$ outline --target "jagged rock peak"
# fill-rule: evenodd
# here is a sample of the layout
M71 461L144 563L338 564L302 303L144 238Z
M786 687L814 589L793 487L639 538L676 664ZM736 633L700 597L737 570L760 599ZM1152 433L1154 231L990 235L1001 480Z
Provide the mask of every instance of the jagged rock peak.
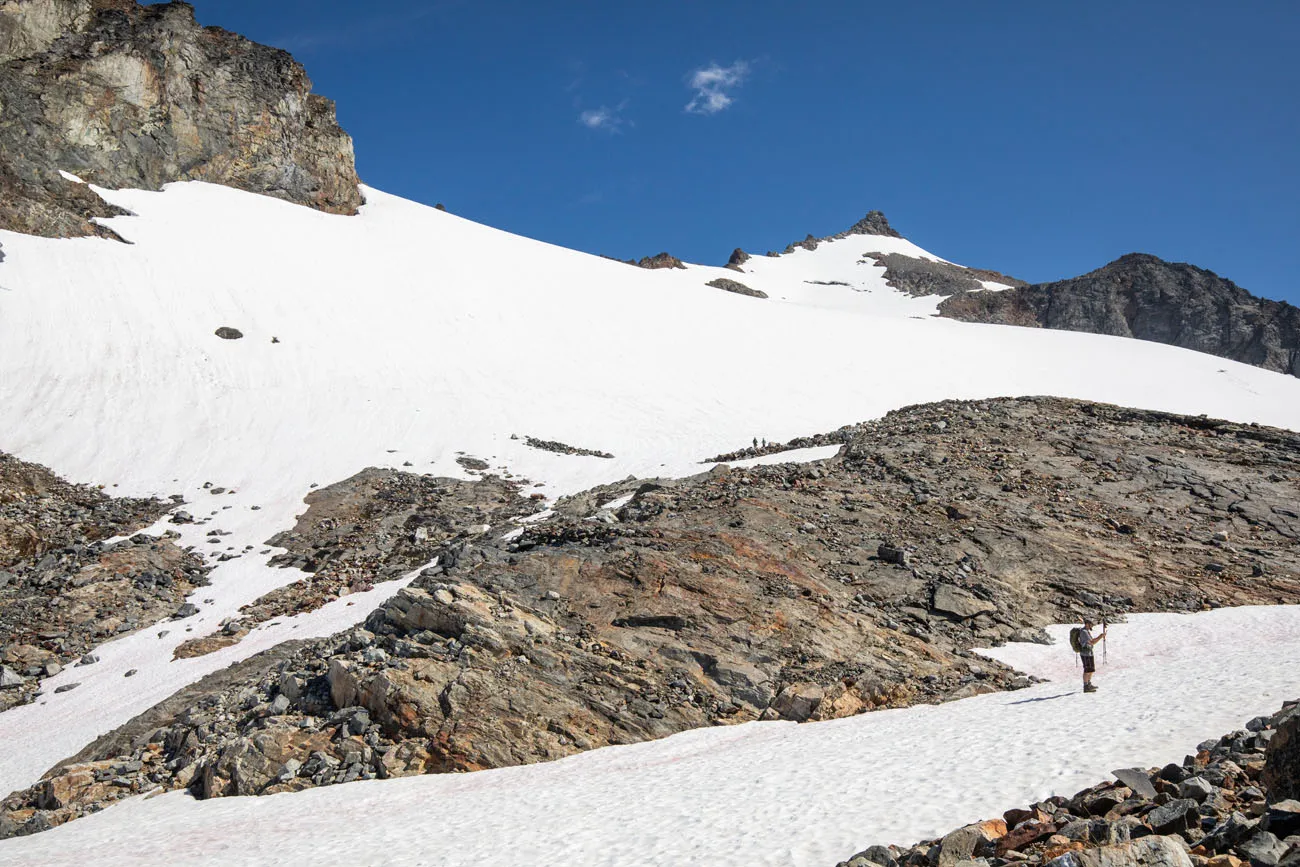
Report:
M191 5L181 2L143 6L133 0L0 0L0 170L0 227L50 237L104 233L90 219L118 213L85 187L62 178L61 169L104 187L157 189L171 181L202 180L276 197L332 213L353 214L362 202L351 140L338 125L332 102L313 93L305 70L284 51L255 43L220 28L199 26Z
M902 238L900 234L892 228L883 212L879 210L871 210L865 216L846 231L837 237L846 237L850 235L875 235Z

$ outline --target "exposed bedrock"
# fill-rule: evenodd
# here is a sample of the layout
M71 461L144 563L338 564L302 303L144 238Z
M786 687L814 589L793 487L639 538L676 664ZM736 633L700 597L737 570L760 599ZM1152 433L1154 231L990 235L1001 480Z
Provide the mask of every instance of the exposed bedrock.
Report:
M1145 339L1216 355L1274 371L1300 376L1300 309L1287 303L1260 298L1210 271L1187 264L1167 262L1150 255L1132 253L1092 272L1069 280L1021 287L1008 291L957 294L939 306L940 314L965 321L1031 326Z
M332 213L352 214L362 202L350 139L337 124L333 102L312 93L307 73L286 52L258 44L219 28L198 26L189 3L142 6L131 0L0 0L0 228L53 237L108 233L90 220L120 213L85 186L60 176L60 169L104 187L157 189L170 181L203 180L280 198Z

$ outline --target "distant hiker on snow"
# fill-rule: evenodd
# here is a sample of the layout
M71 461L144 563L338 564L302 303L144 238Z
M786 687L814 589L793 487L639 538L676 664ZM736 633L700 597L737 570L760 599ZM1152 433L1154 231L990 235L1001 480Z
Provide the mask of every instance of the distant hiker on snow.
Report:
M1106 629L1104 625L1101 634L1093 638L1091 631L1095 624L1090 618L1084 617L1083 627L1075 627L1070 631L1069 638L1071 647L1080 657L1083 667L1083 692L1088 693L1097 692L1097 687L1091 683L1095 669L1095 660L1093 648L1097 643L1103 641L1106 636Z

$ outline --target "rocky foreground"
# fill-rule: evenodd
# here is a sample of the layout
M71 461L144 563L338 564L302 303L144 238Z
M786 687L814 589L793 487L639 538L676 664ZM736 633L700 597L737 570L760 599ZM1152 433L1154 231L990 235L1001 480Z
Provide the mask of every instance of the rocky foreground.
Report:
M1002 818L970 824L943 837L907 847L872 845L838 867L1142 867L1294 867L1300 860L1300 702L1289 702L1275 716L1251 719L1242 730L1202 743L1180 763L1149 769L1134 768L1114 771L1115 779L1095 785L1068 798L1059 796L1006 812Z
M812 464L714 470L686 480L629 480L561 500L548 520L520 524L518 517L537 507L515 483L489 477L454 485L393 470L371 470L318 496L286 544L285 561L317 574L278 592L279 601L345 592L357 568L375 582L439 559L359 627L331 638L282 646L196 683L52 769L44 781L3 801L4 833L30 833L71 819L136 792L186 787L201 797L278 793L358 779L473 770L549 760L600 746L653 739L695 727L763 719L816 720L1025 686L1029 680L970 651L1009 640L1046 641L1040 626L1096 615L1300 601L1300 435L1280 430L1051 398L925 404L809 440L841 442L839 456Z

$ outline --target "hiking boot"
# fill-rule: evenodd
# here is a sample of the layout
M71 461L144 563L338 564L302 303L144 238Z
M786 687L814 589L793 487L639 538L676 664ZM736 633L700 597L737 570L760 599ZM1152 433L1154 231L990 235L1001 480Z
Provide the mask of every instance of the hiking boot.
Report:
M1085 684L1083 688L1083 692L1088 693L1095 693L1098 689L1095 685L1091 684Z

